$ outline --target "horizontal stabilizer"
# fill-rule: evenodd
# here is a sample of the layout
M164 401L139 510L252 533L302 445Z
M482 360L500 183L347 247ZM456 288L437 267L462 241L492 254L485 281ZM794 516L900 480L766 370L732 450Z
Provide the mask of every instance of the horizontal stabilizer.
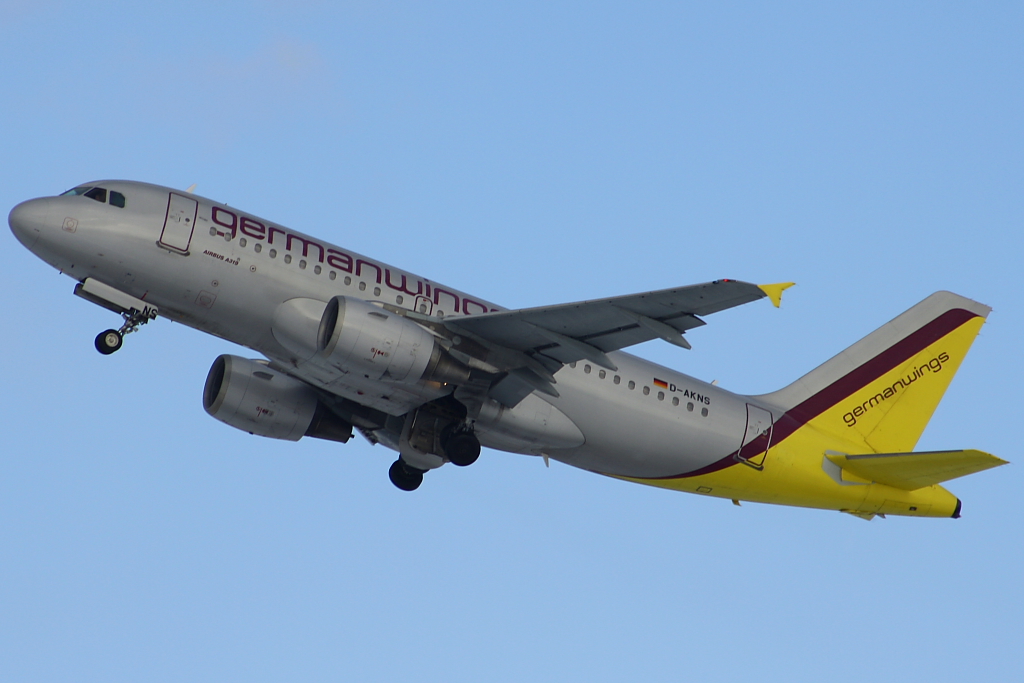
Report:
M829 453L825 456L837 466L860 478L905 490L914 490L1003 465L1008 463L993 455L977 450L948 451L851 455Z

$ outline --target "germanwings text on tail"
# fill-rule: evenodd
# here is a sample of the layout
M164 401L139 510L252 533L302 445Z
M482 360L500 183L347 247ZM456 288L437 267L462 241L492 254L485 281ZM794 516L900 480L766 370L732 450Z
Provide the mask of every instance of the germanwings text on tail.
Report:
M188 192L128 180L85 183L61 195L22 202L9 212L10 229L27 249L76 281L74 293L121 316L123 323L96 336L97 351L111 355L127 336L159 315L246 346L261 356L254 360L225 354L214 360L201 396L207 413L231 426L259 436L296 441L306 436L346 443L354 432L397 453L388 475L398 489L414 491L428 472L449 463L462 467L477 461L482 447L540 457L623 480L728 499L837 510L871 520L876 515L959 517L962 503L940 483L1006 463L977 449L915 453L915 445L989 313L989 307L949 292L935 293L787 387L766 395L742 396L624 352L627 347L657 338L690 349L684 334L718 311L767 298L777 306L790 283L762 285L726 280L598 300L512 310Z

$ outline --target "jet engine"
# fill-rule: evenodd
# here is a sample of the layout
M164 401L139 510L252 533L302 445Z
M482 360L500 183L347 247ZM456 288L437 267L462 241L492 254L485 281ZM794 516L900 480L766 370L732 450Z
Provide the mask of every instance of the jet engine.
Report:
M203 395L203 406L211 416L235 428L254 434L271 438L296 441L305 436L341 442L346 442L352 435L352 425L339 417L322 402L312 387L292 377L272 369L263 363L230 355L221 355L214 361L207 378Z
M450 355L428 330L409 319L382 309L363 300L338 295L329 301L322 315L317 337L318 360L343 371L359 371L368 379L407 383L414 383L420 380L461 384L469 379L470 369Z

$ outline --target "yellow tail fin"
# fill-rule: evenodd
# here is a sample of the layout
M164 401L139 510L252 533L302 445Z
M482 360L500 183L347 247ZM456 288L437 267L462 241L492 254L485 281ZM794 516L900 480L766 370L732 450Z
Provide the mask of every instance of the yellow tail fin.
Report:
M991 309L981 304L948 292L937 292L784 389L759 397L763 401L780 407L799 424L807 424L862 448L864 453L906 453L913 449Z

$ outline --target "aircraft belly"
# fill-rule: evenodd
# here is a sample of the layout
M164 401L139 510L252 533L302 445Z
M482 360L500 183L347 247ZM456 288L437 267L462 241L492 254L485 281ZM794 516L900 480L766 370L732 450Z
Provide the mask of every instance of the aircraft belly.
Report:
M531 394L513 408L508 408L492 400L485 401L475 424L475 431L482 445L504 451L533 454L557 450L577 448L584 444L585 439L580 429L560 410L536 394Z

